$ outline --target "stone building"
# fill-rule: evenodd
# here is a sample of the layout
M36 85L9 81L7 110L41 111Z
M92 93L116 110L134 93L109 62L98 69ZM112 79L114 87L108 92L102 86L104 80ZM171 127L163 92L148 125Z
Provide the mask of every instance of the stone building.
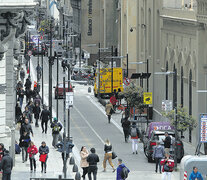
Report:
M152 0L135 1L120 0L120 9L119 23L120 31L118 39L119 54L124 55L128 53L129 57L129 62L140 62L149 60L149 69L151 73L149 89L153 94L153 120L167 120L161 116L162 108L161 109L162 100L173 100L173 75L158 75L154 72L160 72L173 71L177 68L177 93L176 98L178 106L180 104L187 108L188 113L194 117L198 122L200 113L206 113L207 103L206 99L207 93L198 93L197 90L207 90L206 72L207 56L206 50L207 42L206 17L207 19L207 4L205 0L171 0L173 1L163 0L154 1ZM185 140L195 146L198 144L198 133L199 127L191 131L184 132ZM146 72L146 65L135 65L129 64L130 74L134 72ZM126 70L126 59L123 59L122 66ZM145 80L144 85L146 91L146 82Z
M1 88L0 97L0 141L4 143L6 148L11 150L11 153L14 157L14 151L15 139L14 135L15 119L16 92L17 70L15 66L16 62L14 57L18 57L20 54L20 45L19 40L24 34L27 29L27 24L29 24L29 17L33 14L34 8L36 4L33 0L23 0L19 1L11 0L1 0L0 3L0 38L0 90Z

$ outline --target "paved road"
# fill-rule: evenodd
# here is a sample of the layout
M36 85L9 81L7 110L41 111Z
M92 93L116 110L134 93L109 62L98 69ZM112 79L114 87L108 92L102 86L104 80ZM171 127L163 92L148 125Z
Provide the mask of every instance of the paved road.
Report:
M115 179L116 173L112 173L112 169L107 164L107 173L102 172L102 163L104 155L103 147L105 139L109 138L113 146L114 151L117 153L118 157L123 159L124 163L128 166L131 171L128 180L143 179L152 179L156 180L161 179L161 175L154 172L155 164L153 163L148 163L146 158L144 155L142 145L140 142L139 147L138 155L133 155L131 148L131 143L125 143L122 132L113 123L109 124L107 122L107 118L96 102L87 92L87 86L81 85L75 85L74 107L71 111L71 135L77 148L74 149L74 154L77 156L79 155L77 149L80 150L81 146L87 146L88 149L95 147L100 158L98 177L98 179L105 180L110 180ZM48 96L48 62L46 58L44 58L44 94L47 99ZM59 119L63 124L63 100L59 100ZM56 62L53 66L53 86L57 85L56 84ZM60 83L63 76L61 66L59 66L59 81ZM37 58L32 57L32 62L33 68L36 67L37 62ZM53 109L56 109L56 101L53 93ZM113 160L115 166L117 166L117 160ZM173 176L172 180L173 179L179 180ZM116 123L121 120L116 119ZM75 158L80 160L80 156Z

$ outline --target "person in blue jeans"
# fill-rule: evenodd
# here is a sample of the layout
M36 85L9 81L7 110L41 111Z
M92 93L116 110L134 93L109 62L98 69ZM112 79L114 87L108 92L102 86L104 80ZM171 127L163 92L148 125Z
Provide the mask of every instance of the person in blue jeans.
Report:
M193 167L193 170L191 174L190 175L189 180L203 180L203 178L200 172L198 172L198 168L197 167Z

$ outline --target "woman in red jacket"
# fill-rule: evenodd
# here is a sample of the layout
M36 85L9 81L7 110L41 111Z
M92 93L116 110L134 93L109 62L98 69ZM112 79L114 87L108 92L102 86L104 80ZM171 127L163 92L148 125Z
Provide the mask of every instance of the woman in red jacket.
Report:
M160 162L161 165L163 165L162 172L163 172L162 176L162 180L171 180L171 175L173 171L174 165L174 160L169 158L171 157L170 156L167 152L165 155L165 159L162 159Z
M30 145L27 150L27 151L29 155L30 163L30 167L32 173L33 170L33 165L34 167L34 172L36 172L36 154L38 153L38 149L37 148L31 140Z

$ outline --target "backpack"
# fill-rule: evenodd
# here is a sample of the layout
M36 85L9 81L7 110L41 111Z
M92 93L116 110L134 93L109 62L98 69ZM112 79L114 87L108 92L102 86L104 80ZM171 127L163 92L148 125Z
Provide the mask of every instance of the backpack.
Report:
M121 175L120 173L122 179L126 179L128 176L128 169L125 167L123 167L121 171Z
M59 132L60 128L58 125L59 124L55 124L53 128L54 133L55 132Z
M134 126L131 130L131 137L136 137L137 135L137 130Z

